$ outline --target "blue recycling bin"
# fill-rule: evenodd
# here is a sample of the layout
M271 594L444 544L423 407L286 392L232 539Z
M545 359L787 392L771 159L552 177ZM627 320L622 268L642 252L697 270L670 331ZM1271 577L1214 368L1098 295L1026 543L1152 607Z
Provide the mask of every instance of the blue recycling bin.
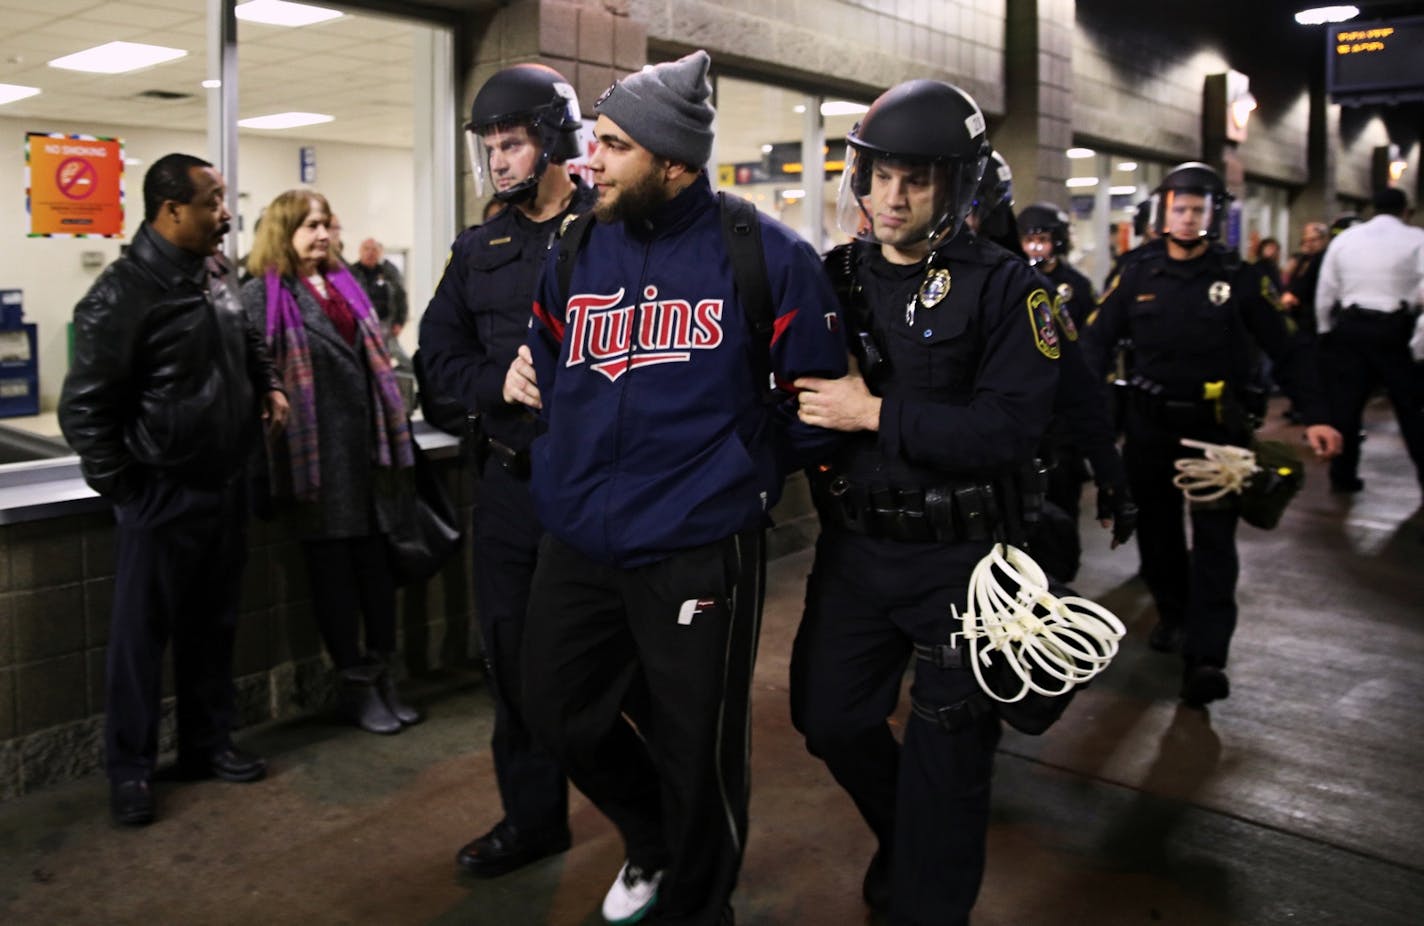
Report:
M0 290L0 418L39 414L39 395L37 325L23 321L23 292L17 289Z

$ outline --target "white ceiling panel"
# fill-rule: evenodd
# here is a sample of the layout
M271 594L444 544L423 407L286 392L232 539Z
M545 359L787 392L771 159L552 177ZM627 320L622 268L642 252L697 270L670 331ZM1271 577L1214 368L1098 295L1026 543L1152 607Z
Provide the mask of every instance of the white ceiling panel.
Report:
M205 124L206 93L199 85L207 70L206 0L0 0L0 81L40 87L41 95L0 108L0 114L34 120L38 131L62 123L65 130L82 131L84 123L200 126ZM243 117L298 108L335 115L331 124L262 135L407 146L411 145L412 27L399 21L351 13L339 19L296 30L239 22L239 108ZM183 59L125 75L94 75L46 67L47 60L117 39L183 48L190 53ZM136 97L147 89L193 95L180 101L158 101Z

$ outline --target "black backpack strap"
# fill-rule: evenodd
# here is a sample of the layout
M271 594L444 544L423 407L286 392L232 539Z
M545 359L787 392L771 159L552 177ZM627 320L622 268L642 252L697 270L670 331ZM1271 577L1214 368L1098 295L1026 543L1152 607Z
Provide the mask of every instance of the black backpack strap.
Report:
M753 369L766 401L774 401L774 387L771 357L771 346L775 325L775 313L764 255L759 218L754 204L734 194L719 191L723 236L730 258L735 289L740 301L752 336Z
M591 211L575 217L571 215L561 228L558 237L558 253L556 270L562 302L560 308L567 303L570 293L571 279L578 252L586 242L595 217Z

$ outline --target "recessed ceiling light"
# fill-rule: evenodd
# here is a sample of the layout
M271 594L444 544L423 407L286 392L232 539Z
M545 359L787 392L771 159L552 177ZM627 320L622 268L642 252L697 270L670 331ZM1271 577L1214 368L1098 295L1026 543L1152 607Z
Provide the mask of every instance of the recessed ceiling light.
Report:
M124 157L123 162L125 166L133 166L140 165L144 163L142 159L130 157Z
M826 101L821 104L820 111L823 116L835 116L854 115L865 113L868 109L868 105L846 101Z
M327 114L294 111L284 112L239 120L238 125L245 128L277 130L325 123L334 121L334 117Z
M6 104L37 95L42 91L38 88L4 83L0 83L0 105Z
M300 27L341 17L343 13L331 9L279 0L252 0L240 4L234 9L237 18L252 22L275 26Z
M219 79L208 79L201 82L201 86L206 89L219 89L222 85L222 81Z
M1304 9L1296 13L1294 17L1298 24L1305 25L1317 25L1329 22L1342 22L1353 18L1359 14L1359 8L1353 5L1336 5Z
M1079 159L1093 157L1096 153L1091 149L1077 147L1067 149L1066 156L1071 159Z
M1117 170L1123 172L1134 172L1138 166L1137 162L1127 161L1118 163Z
M123 73L160 64L178 59L188 54L186 50L146 44L115 41L48 61L50 67L94 73L109 74Z
M1078 188L1089 187L1097 185L1098 181L1097 177L1074 177L1066 180L1065 185L1070 188Z
M1110 194L1115 196L1128 195L1134 195L1137 191L1137 186L1133 185L1110 186Z

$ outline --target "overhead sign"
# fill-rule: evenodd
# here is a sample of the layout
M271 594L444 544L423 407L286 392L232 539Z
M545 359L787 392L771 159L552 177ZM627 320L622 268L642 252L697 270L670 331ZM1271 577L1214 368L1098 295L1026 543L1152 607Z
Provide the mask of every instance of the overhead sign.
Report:
M1424 18L1415 18L1363 23L1352 22L1333 25L1327 31L1327 89L1336 102L1392 101L1424 97Z
M123 144L121 139L83 135L32 133L26 135L26 174L27 206L30 218L29 237L122 237L124 229L123 192Z

